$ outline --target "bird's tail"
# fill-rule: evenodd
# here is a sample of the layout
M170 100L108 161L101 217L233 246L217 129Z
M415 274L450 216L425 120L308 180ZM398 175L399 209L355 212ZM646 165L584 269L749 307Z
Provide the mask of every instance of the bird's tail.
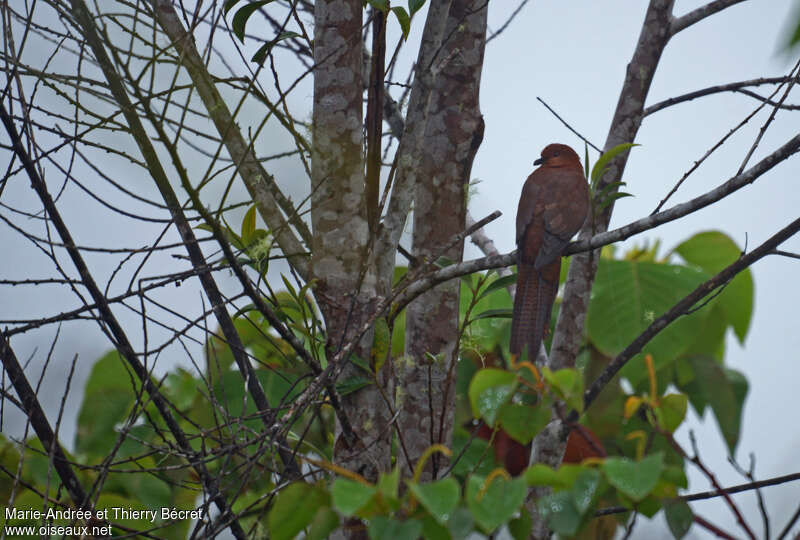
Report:
M560 268L560 257L557 260L540 270L536 270L533 264L520 263L517 268L518 272L516 293L514 303L510 344L510 353L519 356L526 345L528 350L528 359L535 360L546 330L549 326L553 304L556 298Z

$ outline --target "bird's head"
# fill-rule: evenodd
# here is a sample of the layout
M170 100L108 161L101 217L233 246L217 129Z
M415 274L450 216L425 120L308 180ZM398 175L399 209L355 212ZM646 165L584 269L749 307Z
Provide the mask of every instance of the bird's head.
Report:
M541 165L549 168L566 167L575 167L582 168L579 155L568 145L554 143L547 146L542 150L540 158L534 161L534 165Z

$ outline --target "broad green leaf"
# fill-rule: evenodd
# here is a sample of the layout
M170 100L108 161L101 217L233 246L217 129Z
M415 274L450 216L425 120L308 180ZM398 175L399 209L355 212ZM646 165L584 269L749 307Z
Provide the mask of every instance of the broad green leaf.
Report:
M713 358L705 356L695 356L688 359L696 377L685 387L692 403L698 413L703 413L699 405L710 405L729 450L733 453L739 440L742 412L744 401L748 388L746 379L737 372L733 372L722 367Z
M489 486L485 486L486 477L472 475L468 480L466 490L466 501L475 521L484 532L490 533L507 521L515 514L524 501L527 491L527 487L524 478L517 478L509 481L502 477L494 477Z
M367 504L377 492L376 487L340 477L335 480L331 487L331 492L333 507L345 516L352 516Z
M517 376L513 373L503 370L492 368L479 370L471 381L468 392L473 414L477 418L483 418L488 424L493 426L501 409L510 399L516 389L518 383Z
M651 324L709 277L706 273L689 267L649 262L610 260L602 259L599 264L587 315L586 326L590 341L606 356L614 357ZM669 365L692 344L703 328L703 324L713 306L713 302L689 316L679 317L643 346L643 352L629 361L622 370L622 375L627 378L635 385L647 377L647 371L641 355L651 353L657 372Z
M528 444L547 424L550 420L551 416L551 407L533 406L512 403L508 403L501 411L499 420L502 427L513 439L522 444Z
M320 507L317 511L309 527L305 540L323 540L329 538L330 534L339 526L340 518L330 507Z
M660 399L659 406L655 409L655 413L662 428L670 432L674 432L683 421L685 417L688 402L686 394L670 394Z
M730 237L720 231L706 231L695 235L675 248L676 252L688 263L699 267L709 274L716 274L737 260L741 255L741 250ZM724 313L727 321L733 328L740 343L743 343L748 331L753 311L754 289L752 274L748 268L735 276L719 295L718 302Z
M390 473L381 473L377 486L379 492L386 498L397 498L398 494L400 478L400 472L399 467L395 467Z
M276 497L267 519L270 538L277 540L292 540L312 522L319 510L330 506L330 496L327 491L319 486L301 482L295 482L281 490Z
M579 473L570 490L574 504L580 514L585 514L592 504L597 494L601 484L601 475L599 471L587 468Z
M452 540L451 535L445 525L441 524L430 515L424 515L422 518L423 531L422 529L422 538L429 540Z
M454 478L450 477L438 481L427 483L418 484L410 482L408 484L409 488L419 501L420 503L439 523L444 524L449 520L452 513L458 505L460 494L460 486Z
M566 368L553 372L547 368L543 368L542 373L544 378L564 401L573 409L579 412L583 411L583 397L584 388L582 375L576 369Z
M675 539L679 540L684 537L692 525L694 518L693 512L687 503L681 500L674 500L665 504L664 508L667 524Z
M369 537L373 540L416 540L419 538L423 528L422 522L414 519L402 521L381 516L376 516L370 520L368 528Z
M410 31L410 17L408 13L404 8L400 7L394 7L390 9L395 15L401 27L402 32L405 39L407 39Z
M537 502L537 507L540 514L547 524L549 528L561 535L569 537L573 536L578 530L581 523L582 517L570 493L566 491L551 494L541 498Z
M281 32L277 37L261 46L251 58L251 61L261 65L264 63L268 55L276 44L284 40L296 37L301 37L301 34L293 31L287 31L285 32Z
M641 461L637 462L625 457L611 457L606 459L602 466L604 472L610 484L615 487L621 492L635 501L641 501L652 491L658 481L664 467L663 460L663 454L659 453L647 457Z
M408 11L412 17L418 11L424 6L426 0L408 0Z
M520 508L520 515L508 522L508 527L509 531L514 540L526 540L531 532L532 526L532 520L530 514L524 506Z
M525 470L523 476L529 486L567 487L562 484L562 480L557 471L546 465L539 463L532 465Z
M588 466L573 464L563 464L557 469L553 469L543 464L535 464L526 469L522 476L529 486L549 486L558 491L571 489L574 485L576 481L585 471L590 470Z
M591 184L594 188L597 182L605 171L609 162L619 154L635 146L639 146L638 144L630 143L624 143L614 147L603 153L594 165L591 172Z
M82 404L78 414L77 429L75 436L75 452L87 455L92 463L96 459L105 458L114 446L119 435L115 427L126 420L135 399L137 389L132 381L136 378L126 369L125 362L115 350L107 353L94 364L85 386Z
M467 508L460 506L454 510L448 523L448 528L453 540L463 540L468 537L473 530L473 519L472 514Z
M454 460L458 458L451 473L459 477L464 477L469 474L473 473L487 475L495 468L494 454L488 444L488 441L476 437L472 437L463 429L459 429L454 433L453 440L453 452ZM470 445L465 449L463 448L467 445Z
M260 8L272 2L274 0L260 0L245 5L239 9L238 9L233 18L232 25L232 30L239 40L243 42L244 38L246 24L251 15Z

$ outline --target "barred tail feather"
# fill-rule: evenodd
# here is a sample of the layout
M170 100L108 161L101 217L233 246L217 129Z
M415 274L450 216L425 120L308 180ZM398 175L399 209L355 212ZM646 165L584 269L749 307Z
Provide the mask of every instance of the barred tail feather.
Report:
M533 264L519 264L517 284L513 313L510 345L509 349L511 353L519 356L527 345L528 359L535 360L546 330L549 325L553 305L556 296L560 269L560 258L540 271L536 271Z

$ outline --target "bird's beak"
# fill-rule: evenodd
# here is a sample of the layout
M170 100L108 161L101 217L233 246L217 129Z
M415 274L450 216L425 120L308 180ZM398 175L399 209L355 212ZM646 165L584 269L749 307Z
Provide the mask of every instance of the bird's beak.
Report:
M540 159L536 159L533 164L536 166L540 165L544 163L544 159L542 158L538 158Z

